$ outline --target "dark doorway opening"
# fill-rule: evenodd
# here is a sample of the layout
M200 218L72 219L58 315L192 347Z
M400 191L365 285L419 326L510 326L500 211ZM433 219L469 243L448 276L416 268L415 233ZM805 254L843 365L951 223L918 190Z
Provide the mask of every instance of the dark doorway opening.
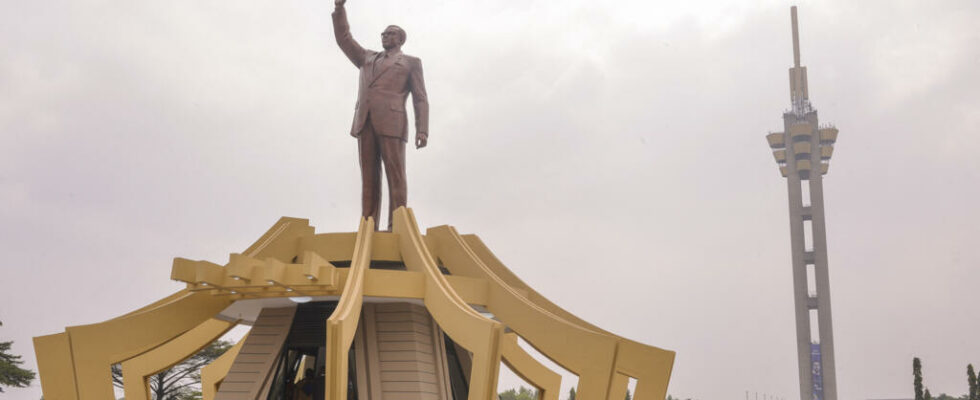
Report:
M338 305L336 301L328 302L312 302L298 305L289 334L281 352L270 383L268 400L323 400L325 396L325 367L326 321ZM352 346L349 356L348 387L348 400L357 400L357 393L355 359Z

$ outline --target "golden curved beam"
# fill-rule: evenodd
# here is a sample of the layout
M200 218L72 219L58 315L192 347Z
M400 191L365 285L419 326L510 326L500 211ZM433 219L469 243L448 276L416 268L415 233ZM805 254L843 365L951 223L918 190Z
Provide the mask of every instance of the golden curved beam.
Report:
M202 349L235 326L238 322L229 322L212 318L172 340L147 352L123 362L122 367L125 398L129 400L151 400L148 378L179 363Z
M597 332L601 332L616 338L618 343L616 355L616 372L636 378L637 382L634 395L634 400L659 400L665 398L675 356L675 352L650 346L615 335L583 320L563 309L532 289L504 265L476 235L464 235L463 240L489 270L512 287L527 293L527 299L538 306L570 322ZM619 400L610 396L610 400ZM626 383L620 383L624 388ZM616 380L624 382L621 378Z
M43 392L50 398L76 400L113 398L108 364L112 364L135 356L173 338L219 312L231 302L226 296L213 297L205 293L195 294L183 290L165 298L123 315L101 323L67 328L65 333L36 337L34 341ZM245 256L262 259L274 259L284 262L290 261L302 243L311 241L314 232L305 219L283 217L258 240L244 252ZM194 311L182 314L172 312L183 308L188 304L195 304ZM137 328L131 336L125 329ZM162 329L152 329L162 324Z
M283 262L290 262L291 258L298 254L297 250L303 241L311 239L314 234L314 228L309 225L309 221L305 219L286 217L282 217L262 236L242 254L248 257L264 260L268 258L273 258Z
M502 336L501 343L501 351L504 362L518 375L523 379L534 386L538 389L538 400L558 400L561 381L561 376L540 363L532 357L519 346L517 339L517 335L513 333L508 333Z
M630 377L619 373L614 373L612 382L610 388L610 392L608 398L610 400L616 399L614 400L624 399L628 391L629 378Z
M198 325L217 314L231 303L229 300L203 293L194 293L186 292L180 297L147 311L95 324L71 327L66 329L70 341L74 371L77 381L77 391L79 400L97 400L113 398L110 366L143 353L172 339ZM43 378L60 383L60 377L50 375Z
M71 350L71 343L68 334L64 333L41 336L33 338L38 369L38 374L43 394L51 399L70 400L77 400L78 396L76 388L77 382L75 375L73 358Z
M394 213L394 233L398 234L401 253L406 267L411 271L419 271L425 273L425 293L424 302L428 310L440 327L456 342L474 354L470 377L468 400L495 400L497 396L496 389L501 357L499 345L504 326L500 323L489 319L474 311L452 288L437 266L434 260L426 247L411 209L400 207Z
M221 383L229 371L242 348L248 335L247 333L231 348L215 360L201 369L202 400L214 400L216 394Z
M485 279L489 283L488 310L545 356L579 376L577 395L587 399L608 399L613 377L617 343L614 337L569 322L532 303L489 270L463 241L454 228L447 225L428 229L427 236L435 254L455 274Z
M364 285L364 276L370 265L372 252L372 236L374 229L373 217L361 218L350 269L338 305L326 322L326 386L325 391L327 399L347 399L348 369L348 357L358 324L363 303Z

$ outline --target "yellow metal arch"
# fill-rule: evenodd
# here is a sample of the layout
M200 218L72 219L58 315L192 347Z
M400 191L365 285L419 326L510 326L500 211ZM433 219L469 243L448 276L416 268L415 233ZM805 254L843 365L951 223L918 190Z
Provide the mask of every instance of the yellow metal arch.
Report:
M176 259L171 277L188 283L189 288L122 316L101 323L67 328L65 333L38 337L34 340L42 386L46 397L69 400L105 399L113 397L109 366L122 361L128 398L146 398L145 377L193 353L195 345L217 336L221 323L203 323L238 299L304 295L341 297L337 309L327 322L327 392L331 398L345 398L348 351L351 345L365 296L422 299L436 323L461 346L473 353L468 400L495 400L500 361L540 389L541 400L557 400L560 376L541 365L518 346L516 334L504 334L504 325L473 310L472 305L484 306L544 355L579 375L579 397L586 399L621 400L631 376L637 379L635 400L660 400L665 396L675 353L622 338L580 319L544 298L507 269L475 235L461 236L451 227L431 228L423 238L411 210L403 207L394 212L394 233L372 232L373 221L363 219L357 233L316 234L305 219L283 218L242 254L232 254L227 265ZM204 400L211 400L242 346L243 341L201 371ZM369 270L371 260L404 261L408 271ZM436 257L450 267L453 276L442 275ZM329 262L351 260L351 268L337 268Z
M526 293L528 300L540 307L572 323L616 338L618 345L616 351L616 367L617 375L626 375L637 379L634 396L634 400L659 400L665 398L675 356L675 352L647 345L617 336L581 319L553 303L526 284L504 265L476 235L464 235L463 240L474 253L491 272L513 287ZM617 392L624 391L629 379L614 377L614 386ZM611 400L619 400L622 396L608 398Z
M273 258L282 262L289 262L291 257L299 253L297 249L306 241L310 240L314 234L314 230L307 219L303 219L287 217L283 217L252 245L241 254L245 256L263 260Z
M37 362L39 379L41 384L43 394L49 398L63 400L78 400L77 387L77 379L75 375L73 358L70 337L66 332L33 338Z
M231 348L215 360L201 369L202 393L202 400L214 400L219 386L232 367L235 359L241 350L249 334L246 334Z
M365 272L370 266L372 251L372 236L374 229L373 218L369 217L361 220L355 245L350 269L338 305L326 322L326 386L325 391L327 399L347 399L348 367L348 354L356 332L363 302Z
M628 390L629 376L624 375L619 373L615 373L611 384L608 399L611 400L617 400L624 399Z
M394 213L394 232L399 235L399 241L403 260L408 270L426 273L424 302L428 310L441 328L463 347L473 353L473 360L470 378L468 400L493 400L497 398L496 387L501 357L499 345L504 326L500 323L489 319L474 311L452 288L437 266L425 245L411 209L400 206Z
M427 230L427 237L435 253L454 274L485 279L489 283L488 309L498 319L526 340L544 355L579 376L577 395L587 399L608 399L614 371L617 340L607 335L570 323L535 305L486 268L483 264L462 240L453 227L441 226Z
M532 357L519 346L517 339L517 335L513 333L508 333L502 336L501 343L501 351L503 360L515 373L538 389L538 400L558 400L561 381L561 376L540 363Z
M151 400L148 378L179 363L185 359L193 355L235 326L238 322L229 322L212 318L172 340L152 350L123 362L122 367L125 399L130 400Z
M42 390L48 398L71 400L77 400L81 397L80 387L86 388L86 393L95 390L104 393L109 377L105 376L106 382L99 378L79 384L79 378L91 379L95 375L86 373L77 374L76 368L91 368L93 358L85 348L87 343L100 341L97 332L103 329L118 329L105 326L127 326L142 325L160 315L173 315L172 309L180 303L186 303L191 293L186 290L181 290L143 307L99 324L67 328L64 333L35 337L34 341ZM149 345L137 346L137 350L128 352L124 351L122 356L112 357L116 362L129 357L134 353L138 354L163 342L177 335L171 331L148 341ZM229 304L227 300L217 299L211 310L224 308L222 304ZM193 302L204 303L214 303L195 295ZM177 330L188 329L194 325L177 324ZM81 354L83 358L76 365L76 354ZM103 386L103 389L93 389L92 386ZM153 314L148 317L136 318L147 314ZM71 336L69 331L77 332L75 336ZM107 362L105 357L95 357ZM155 314L151 313L155 311L163 311ZM126 344L132 341L127 338ZM107 390L112 390L110 385Z
M193 293L182 291L179 296L169 297L167 301L145 310L96 324L68 327L65 334L54 335L38 338L35 343L43 389L47 393L56 393L67 399L98 400L113 398L110 367L114 364L139 355L174 338L215 315L230 304L228 300L202 293ZM69 385L74 382L74 389Z

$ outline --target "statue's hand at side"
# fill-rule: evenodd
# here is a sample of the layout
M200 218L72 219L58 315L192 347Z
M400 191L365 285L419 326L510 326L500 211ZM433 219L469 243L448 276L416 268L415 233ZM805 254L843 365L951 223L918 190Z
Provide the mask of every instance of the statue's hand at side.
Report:
M427 144L427 133L416 133L415 140L415 144L417 149L424 148Z

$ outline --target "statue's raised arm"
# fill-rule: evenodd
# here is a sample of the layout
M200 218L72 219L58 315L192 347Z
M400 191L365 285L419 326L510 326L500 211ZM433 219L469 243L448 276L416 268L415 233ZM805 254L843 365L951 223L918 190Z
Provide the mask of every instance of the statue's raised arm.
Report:
M346 0L335 0L335 9L332 14L335 37L338 45L344 53L356 67L360 68L363 64L368 54L368 52L355 41L352 37L344 6Z

